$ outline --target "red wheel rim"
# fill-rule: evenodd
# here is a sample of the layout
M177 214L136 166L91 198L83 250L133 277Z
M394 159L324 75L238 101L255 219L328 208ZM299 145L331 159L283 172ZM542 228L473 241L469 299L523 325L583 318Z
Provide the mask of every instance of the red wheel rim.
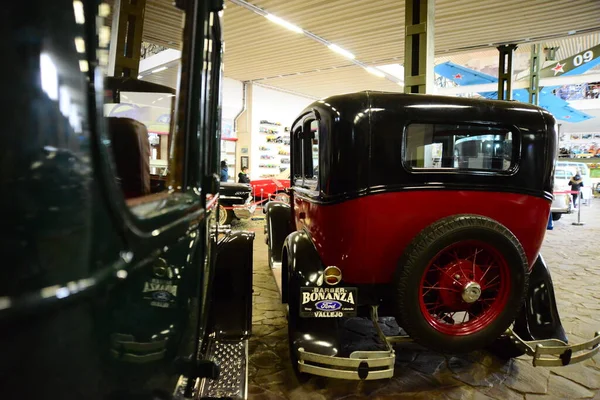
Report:
M493 322L503 310L508 300L510 289L510 271L506 259L496 248L489 244L478 241L461 241L453 244L443 249L434 256L425 270L420 283L419 294L420 310L430 326L441 333L454 336L470 335L483 330Z

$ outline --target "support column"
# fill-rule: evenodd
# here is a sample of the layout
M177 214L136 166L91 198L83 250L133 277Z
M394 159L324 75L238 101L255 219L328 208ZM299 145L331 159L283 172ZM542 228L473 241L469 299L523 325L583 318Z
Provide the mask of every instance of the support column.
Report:
M110 49L109 56L108 75L118 77L137 77L138 73L141 53L142 35L146 0L115 0L113 8L113 17Z
M541 44L534 44L532 47L530 63L530 75L528 93L529 91L529 103L536 105L539 105L539 96L540 90L539 86L541 63Z
M498 100L512 100L512 88L513 66L513 57L514 51L518 46L514 44L498 46L497 48L499 52L499 65L498 88Z
M404 88L404 93L433 93L435 88L434 75L434 28L435 0L405 0L405 15Z
M246 155L249 159L250 175L252 179L256 179L259 177L252 167L253 163L252 145L252 129L253 99L253 83L243 82L244 86L244 105L242 110L235 120L235 130L238 140L236 146L236 154L235 161L236 171L241 171L241 157ZM241 151L246 148L245 152Z

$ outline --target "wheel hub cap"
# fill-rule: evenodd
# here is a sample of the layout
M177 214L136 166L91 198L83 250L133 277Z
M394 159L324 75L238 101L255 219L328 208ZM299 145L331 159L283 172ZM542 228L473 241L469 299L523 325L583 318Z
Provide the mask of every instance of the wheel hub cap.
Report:
M467 303L473 303L479 299L481 295L481 287L478 283L474 282L468 282L464 287L461 295L463 300Z

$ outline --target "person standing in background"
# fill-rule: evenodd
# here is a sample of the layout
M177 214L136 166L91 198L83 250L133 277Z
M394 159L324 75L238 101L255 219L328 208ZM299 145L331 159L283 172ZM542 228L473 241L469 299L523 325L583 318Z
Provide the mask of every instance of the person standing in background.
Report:
M577 203L578 195L580 194L580 190L584 185L581 177L579 172L578 172L570 179L569 184L570 187L571 185L571 191L576 192L578 193L572 193L573 200L574 204L574 208L577 208Z
M229 177L228 174L228 168L227 163L224 159L223 161L221 161L220 180L220 182L227 182Z

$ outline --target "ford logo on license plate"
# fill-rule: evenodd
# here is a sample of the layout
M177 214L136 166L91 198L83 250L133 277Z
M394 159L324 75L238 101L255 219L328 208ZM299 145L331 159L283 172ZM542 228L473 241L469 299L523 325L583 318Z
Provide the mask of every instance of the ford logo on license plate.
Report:
M162 291L156 291L152 296L155 300L160 301L169 301L171 297L171 296L168 292Z
M334 311L339 310L342 306L341 302L336 301L327 300L323 301L320 301L315 304L315 308L322 311Z

